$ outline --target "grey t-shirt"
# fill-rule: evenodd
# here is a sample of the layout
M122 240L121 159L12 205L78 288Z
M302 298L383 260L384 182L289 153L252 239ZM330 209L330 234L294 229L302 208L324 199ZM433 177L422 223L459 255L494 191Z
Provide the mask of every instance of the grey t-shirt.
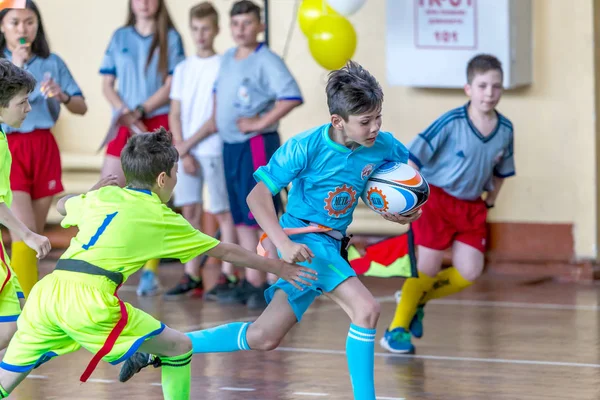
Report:
M430 184L441 188L451 195L460 199L473 200L481 196L484 191L492 190L492 179L494 175L504 178L513 176L515 172L513 145L513 125L509 120L499 113L497 126L493 132L487 136L483 136L469 119L467 111L468 103L464 106L457 108L446 113L439 118L409 144L410 159L421 168L421 173Z
M253 54L242 60L235 60L236 48L229 49L223 56L219 73L215 83L216 103L216 122L218 131L225 143L238 143L246 141L260 133L273 132L278 129L278 122L268 127L262 132L254 132L247 134L240 132L237 126L237 120L241 117L249 117L260 116L272 109L278 100L303 100L297 83L281 58L270 50L267 46L260 44Z

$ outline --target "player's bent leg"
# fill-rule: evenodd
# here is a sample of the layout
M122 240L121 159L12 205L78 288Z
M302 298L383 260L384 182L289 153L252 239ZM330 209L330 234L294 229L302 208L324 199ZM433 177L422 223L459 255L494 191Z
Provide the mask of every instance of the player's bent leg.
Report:
M192 348L192 353L205 353L232 352L244 350L273 350L285 335L297 322L297 317L287 301L287 295L282 290L278 290L275 294L269 305L255 323L243 322L236 322L185 334L191 340ZM136 353L126 361L121 370L119 381L125 382L142 369L150 365L157 367L165 364L166 358L155 355L163 348L153 348L150 340L140 348L140 352Z
M355 277L350 277L338 286L327 295L343 308L350 318L352 322L347 336L346 349L348 364L355 400L375 400L374 375L374 346L376 331L376 325L380 315L380 305L364 285Z
M232 352L243 350L271 350L276 347L284 336L297 322L297 318L287 300L287 295L281 290L277 290L272 300L264 311L254 323L238 322L218 326L214 328L188 333L193 345L194 353Z
M453 263L455 267L460 273L461 276L467 281L472 282L481 276L484 267L485 257L483 252L476 248L462 242L456 241L453 246Z
M453 266L442 271L438 274L433 288L423 300L423 304L431 300L448 296L459 292L472 285L475 280L480 276L483 271L484 263L484 254L479 250L469 245L462 242L456 241L453 246Z
M297 317L288 301L288 295L282 290L276 290L268 306L255 322L248 327L246 338L249 348L255 350L269 351L277 348L281 341L297 322Z

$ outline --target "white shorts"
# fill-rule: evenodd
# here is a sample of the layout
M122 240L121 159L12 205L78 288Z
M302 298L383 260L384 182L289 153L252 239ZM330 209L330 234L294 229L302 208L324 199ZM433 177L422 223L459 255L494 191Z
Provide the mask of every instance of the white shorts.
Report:
M179 161L178 172L177 176L178 180L174 190L174 205L177 207L194 204L204 204L204 210L212 214L217 214L229 211L229 203L225 179L223 159L222 156L194 156L200 165L200 168L196 175L189 175L185 173L182 161ZM206 185L206 191L208 200L205 204L203 201L204 185Z

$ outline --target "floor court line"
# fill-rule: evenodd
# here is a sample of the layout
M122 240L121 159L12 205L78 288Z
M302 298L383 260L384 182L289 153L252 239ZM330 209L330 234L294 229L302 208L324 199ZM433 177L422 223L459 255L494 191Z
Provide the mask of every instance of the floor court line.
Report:
M508 302L498 301L450 299L443 299L441 300L432 300L429 304L442 305L457 305L471 307L513 308L517 309L550 310L585 311L600 311L600 305L570 305L546 303ZM214 327L220 325L235 322L245 322L257 320L258 316L246 317L221 321L210 321L199 324L188 326L183 328L179 328L180 331L187 332ZM336 304L329 306L324 306L317 308L311 308L305 312L305 315L321 312L326 312L341 309ZM383 297L376 297L376 300L381 303L391 303L395 302L395 296L385 296Z
M549 366L583 368L591 368L596 369L600 368L600 364L573 363L569 362L542 361L530 360L506 359L483 358L461 357L446 356L424 355L395 354L389 353L375 353L375 357L388 358L398 358L419 359L443 361L458 361L471 362L490 363L505 364L526 365ZM279 347L275 351L315 354L346 355L346 352L342 350L319 349L288 347Z

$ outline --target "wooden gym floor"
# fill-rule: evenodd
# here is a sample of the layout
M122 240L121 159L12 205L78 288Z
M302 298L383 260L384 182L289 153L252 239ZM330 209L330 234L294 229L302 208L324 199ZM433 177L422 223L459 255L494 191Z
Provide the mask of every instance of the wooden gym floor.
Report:
M600 359L598 287L593 285L555 283L551 280L488 275L462 294L432 302L426 307L425 336L416 342L416 356L396 356L385 352L376 344L375 372L378 399L434 400L507 400L560 399L595 400L600 398ZM192 398L225 400L352 399L344 351L349 320L330 300L319 300L308 312L305 318L288 336L279 350L268 353L246 352L225 354L195 355L193 359ZM145 370L125 385L117 381L119 367L101 364L87 384L81 384L78 379L91 357L86 351L53 360L34 371L12 395L10 399L108 399L148 400L161 399L160 370ZM224 306L199 300L164 301L159 297L139 299L135 295L138 273L121 289L121 297L152 314L174 328L186 331L201 329L236 320L252 320L259 314L238 306ZM378 328L378 340L392 317L395 307L393 294L401 284L400 280L365 279L366 283L382 304L382 315ZM161 265L160 274L164 286L170 287L179 277L182 269L179 264ZM40 267L43 274L53 267L53 261L44 261Z

